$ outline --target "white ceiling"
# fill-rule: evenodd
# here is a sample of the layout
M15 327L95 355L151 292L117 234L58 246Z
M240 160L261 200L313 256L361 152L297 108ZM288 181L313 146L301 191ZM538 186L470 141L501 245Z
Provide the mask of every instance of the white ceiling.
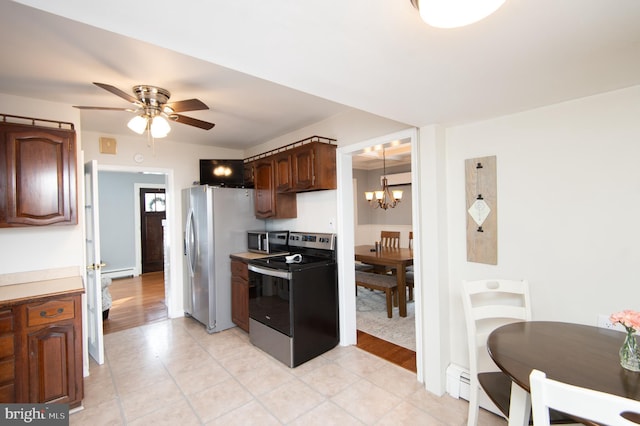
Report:
M172 91L172 101L198 97L212 109L184 114L217 124L210 132L175 123L169 138L242 150L344 111L354 108L414 126L463 123L507 114L562 101L640 84L640 0L509 0L495 15L468 27L449 30L431 28L422 22L409 0L211 0L207 1L125 0L90 2L83 0L20 0L24 3L61 15L55 16L8 0L0 0L0 92L75 105L126 107L127 102L91 84L95 81L110 84L128 92L135 84L153 84ZM82 111L82 129L112 134L129 133L126 124L130 116L126 112Z

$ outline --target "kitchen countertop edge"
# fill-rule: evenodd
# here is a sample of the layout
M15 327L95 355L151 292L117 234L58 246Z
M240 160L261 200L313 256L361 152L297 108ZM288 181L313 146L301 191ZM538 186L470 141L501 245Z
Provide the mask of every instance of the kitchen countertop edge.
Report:
M74 293L84 292L84 286L82 276L73 276L47 280L29 282L0 286L0 306L4 306L34 299Z

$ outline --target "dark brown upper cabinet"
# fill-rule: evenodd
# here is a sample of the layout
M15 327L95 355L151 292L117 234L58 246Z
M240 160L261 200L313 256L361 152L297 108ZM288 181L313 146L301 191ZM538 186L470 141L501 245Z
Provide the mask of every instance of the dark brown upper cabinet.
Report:
M11 227L53 225L77 225L77 197L75 133L73 129L54 128L4 122L0 122L0 227Z

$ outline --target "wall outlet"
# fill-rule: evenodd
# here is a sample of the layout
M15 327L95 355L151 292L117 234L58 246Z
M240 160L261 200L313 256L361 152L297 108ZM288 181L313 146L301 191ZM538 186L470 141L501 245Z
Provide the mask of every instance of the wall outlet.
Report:
M610 321L609 316L610 315L603 314L599 314L598 317L598 321L597 326L600 328L615 330L623 332L626 332L625 327L618 323L614 324Z

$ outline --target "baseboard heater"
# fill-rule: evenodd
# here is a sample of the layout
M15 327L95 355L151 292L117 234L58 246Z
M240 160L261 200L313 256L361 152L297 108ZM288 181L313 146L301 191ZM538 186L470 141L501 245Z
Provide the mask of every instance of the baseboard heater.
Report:
M112 278L112 279L116 278L131 277L136 276L135 272L135 268L131 267L132 268L128 268L106 271L102 271L102 276Z
M453 397L458 399L461 398L468 401L470 392L470 374L468 370L460 366L451 363L447 368L446 373L446 382L447 392ZM502 417L505 417L501 412L482 390L479 395L479 406Z

